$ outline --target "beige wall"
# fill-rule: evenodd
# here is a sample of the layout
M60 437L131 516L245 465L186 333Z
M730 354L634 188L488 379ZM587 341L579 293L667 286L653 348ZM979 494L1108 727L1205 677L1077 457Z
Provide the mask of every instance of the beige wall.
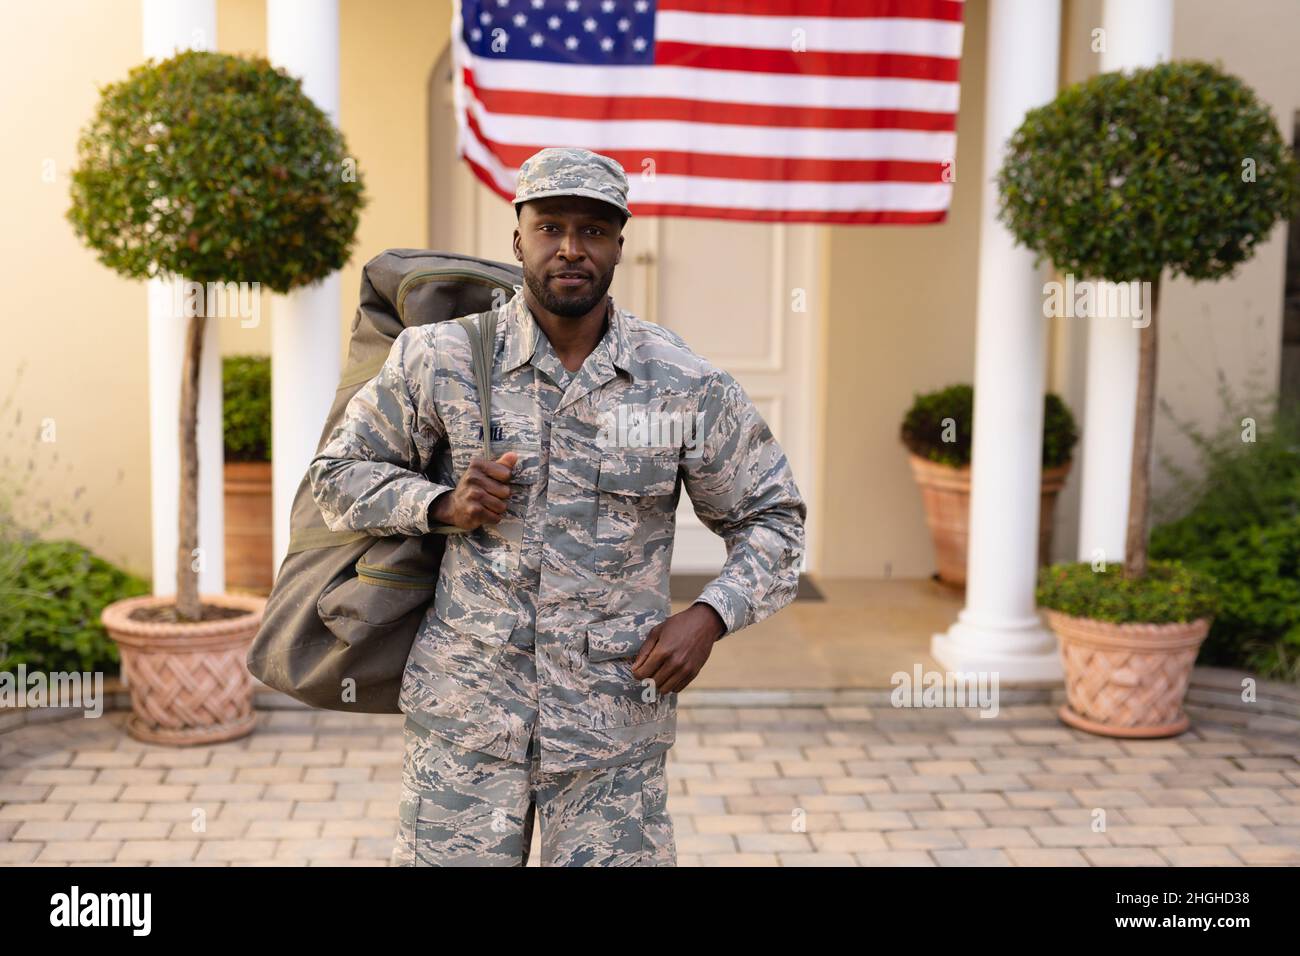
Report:
M140 4L68 0L60 3L7 5L0 37L0 118L4 147L0 152L0 202L5 228L0 229L0 280L6 299L0 355L0 400L14 399L2 420L6 480L19 480L32 460L32 486L18 513L28 525L40 526L47 509L73 512L48 530L51 535L72 536L110 558L142 571L149 566L149 452L146 374L146 299L143 285L124 281L97 263L76 238L63 216L68 206L68 175L79 130L94 110L98 86L120 78L141 59ZM53 425L53 443L37 441L45 420ZM56 181L43 181L45 162L52 161Z
M8 8L0 45L0 127L4 132L0 202L8 228L0 236L0 275L9 296L0 366L0 400L15 399L0 419L6 473L22 477L31 459L34 488L19 512L30 524L40 523L43 501L67 515L47 533L74 536L108 558L143 573L149 569L149 489L145 290L108 272L77 242L63 216L77 133L92 113L99 85L118 79L141 60L140 6L136 0L60 0ZM820 481L825 511L820 562L825 575L923 576L932 570L932 554L919 501L896 431L914 392L970 379L973 369L986 2L968 3L954 203L947 223L929 227L827 228L826 233L825 467ZM362 263L387 246L424 246L428 232L426 105L428 74L449 37L450 0L341 0L341 126L365 176L369 195L353 260L343 272L338 338L344 349ZM1161 394L1185 414L1210 422L1217 413L1212 385L1218 366L1235 382L1277 383L1284 237L1280 229L1237 278L1210 286L1177 281L1167 288L1161 358ZM1175 27L1175 55L1219 58L1265 96L1288 131L1300 94L1295 49L1300 48L1300 25L1289 0L1255 0L1225 6L1213 0L1178 0ZM265 52L265 0L218 0L218 46L228 52ZM1068 0L1062 78L1078 80L1096 68L1087 33L1100 22L1100 0ZM1082 415L1082 328L1077 324L1053 329L1048 379ZM222 354L268 351L272 303L258 329L222 326ZM1077 511L1077 474L1071 479L1057 524L1057 555L1072 555ZM1164 422L1157 434L1160 447L1187 456ZM36 429L52 421L56 442L39 443ZM56 182L41 180L44 161L53 160Z

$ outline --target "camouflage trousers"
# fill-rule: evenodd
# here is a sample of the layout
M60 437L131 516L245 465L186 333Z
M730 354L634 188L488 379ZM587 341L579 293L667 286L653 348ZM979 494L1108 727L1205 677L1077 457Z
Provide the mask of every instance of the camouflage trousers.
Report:
M666 751L648 759L611 767L563 772L540 772L540 750L535 735L530 743L528 763L517 763L459 746L424 729L408 718L404 726L405 743L398 831L390 866L524 866L528 863L535 818L540 821L542 866L676 866L676 852L673 825L667 810Z

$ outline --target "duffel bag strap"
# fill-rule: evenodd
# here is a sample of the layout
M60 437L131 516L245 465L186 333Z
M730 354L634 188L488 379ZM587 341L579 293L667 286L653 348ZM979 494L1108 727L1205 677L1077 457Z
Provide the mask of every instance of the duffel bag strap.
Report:
M471 349L471 363L479 398L483 438L483 452L485 459L490 461L493 457L491 441L490 415L491 403L491 364L495 349L495 331L497 323L497 312L493 310L483 314L477 329L470 315L461 317L455 320L465 329ZM467 530L451 525L443 525L431 529L434 533L447 534L465 534Z

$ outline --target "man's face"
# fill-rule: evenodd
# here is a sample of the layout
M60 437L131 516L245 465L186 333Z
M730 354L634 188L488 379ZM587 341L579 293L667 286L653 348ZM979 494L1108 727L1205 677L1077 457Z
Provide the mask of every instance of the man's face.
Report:
M574 318L584 317L603 301L621 257L622 243L620 213L613 205L592 198L579 196L554 196L523 202L519 212L519 223L514 235L515 256L523 265L524 280L535 299L553 315Z

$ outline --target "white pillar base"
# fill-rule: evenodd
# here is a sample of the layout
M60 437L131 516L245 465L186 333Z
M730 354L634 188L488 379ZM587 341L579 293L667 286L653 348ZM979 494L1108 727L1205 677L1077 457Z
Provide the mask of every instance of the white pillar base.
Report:
M1064 675L1057 639L1035 616L1031 619L982 623L973 620L968 610L959 614L958 620L947 632L933 635L931 643L931 655L948 672L996 672L1000 683L1062 682Z

